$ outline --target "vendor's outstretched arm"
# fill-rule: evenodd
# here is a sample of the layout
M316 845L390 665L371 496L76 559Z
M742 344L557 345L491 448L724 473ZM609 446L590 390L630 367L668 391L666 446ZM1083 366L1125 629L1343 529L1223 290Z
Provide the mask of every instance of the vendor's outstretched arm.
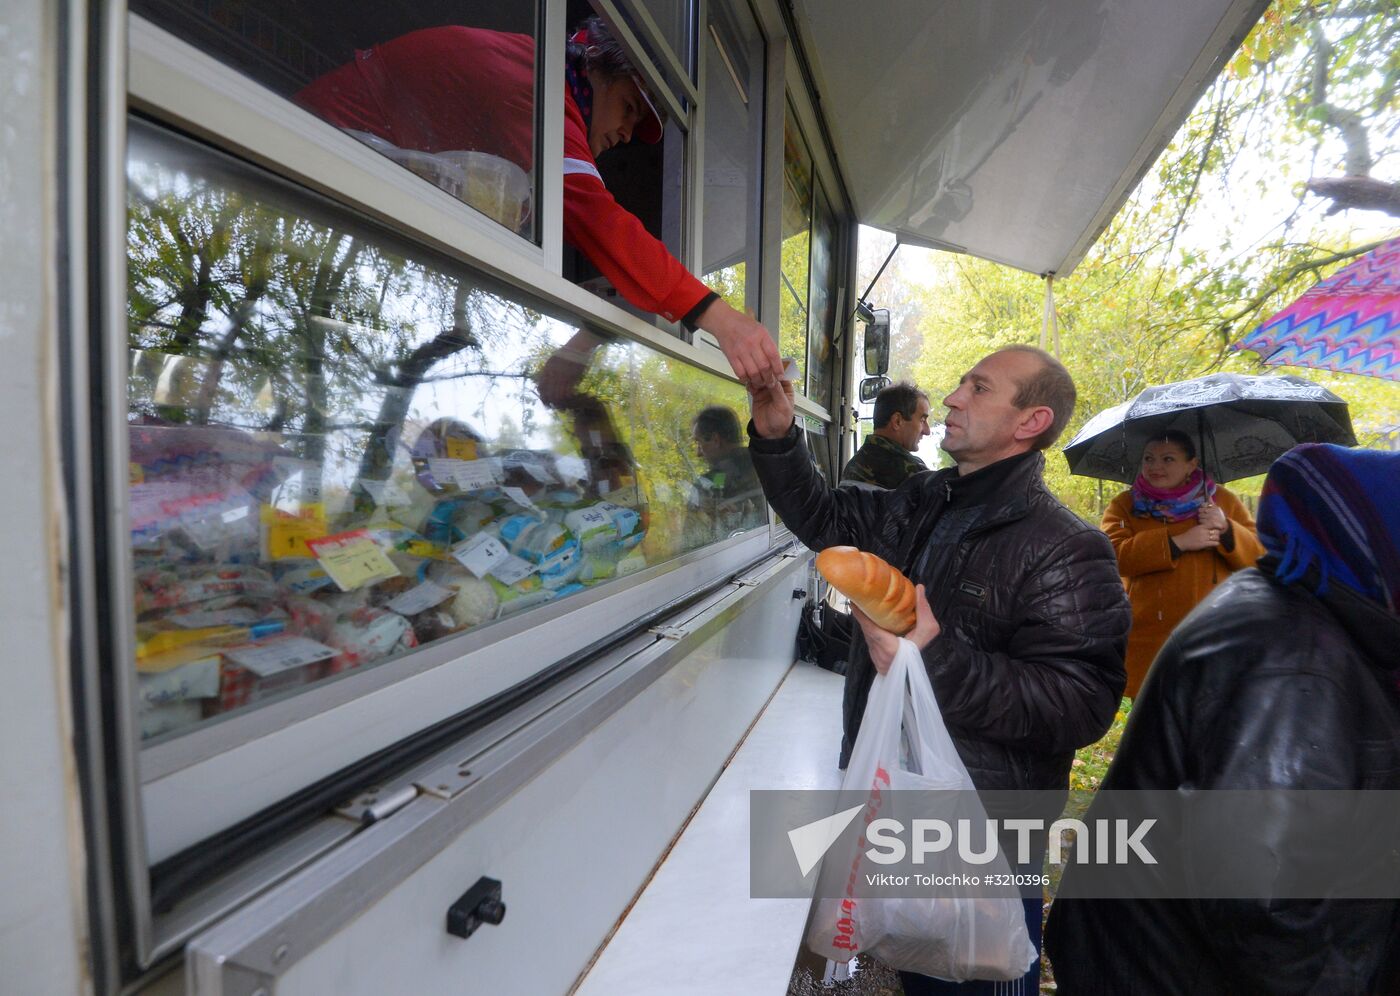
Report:
M783 365L773 338L765 327L755 319L737 310L717 296L695 318L694 325L714 335L737 377L746 385L758 387L776 384L782 376Z

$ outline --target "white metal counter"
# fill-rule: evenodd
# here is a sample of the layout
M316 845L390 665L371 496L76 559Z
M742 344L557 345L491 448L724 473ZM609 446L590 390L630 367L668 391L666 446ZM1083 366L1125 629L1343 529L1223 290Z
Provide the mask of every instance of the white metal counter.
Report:
M800 661L791 670L709 794L575 992L580 996L644 996L663 991L674 996L739 993L781 996L787 989L810 904L808 899L750 899L749 792L753 789L837 789L840 785L838 762L842 677Z

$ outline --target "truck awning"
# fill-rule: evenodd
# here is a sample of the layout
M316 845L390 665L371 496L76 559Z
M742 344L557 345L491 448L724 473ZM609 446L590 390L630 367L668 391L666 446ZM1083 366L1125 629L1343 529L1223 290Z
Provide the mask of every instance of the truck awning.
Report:
M794 0L806 51L847 188L860 222L896 233L907 243L965 252L1039 274L1066 275L1076 266L1188 115L1194 103L1268 6L1265 0L864 0Z

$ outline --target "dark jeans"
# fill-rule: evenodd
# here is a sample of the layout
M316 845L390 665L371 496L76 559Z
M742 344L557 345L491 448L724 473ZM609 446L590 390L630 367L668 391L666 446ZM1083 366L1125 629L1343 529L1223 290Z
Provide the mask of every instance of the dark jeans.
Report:
M999 982L980 980L955 983L906 972L899 973L906 996L1002 996L1035 996L1039 993L1040 961L1038 956L1024 977L1016 980ZM1039 951L1041 942L1042 900L1038 897L1023 899L1027 925L1032 945Z

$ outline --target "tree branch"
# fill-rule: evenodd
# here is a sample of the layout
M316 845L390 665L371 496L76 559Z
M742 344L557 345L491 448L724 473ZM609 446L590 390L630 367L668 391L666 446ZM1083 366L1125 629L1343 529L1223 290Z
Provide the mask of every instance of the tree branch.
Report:
M1392 216L1400 217L1400 184L1389 183L1366 176L1346 176L1311 180L1306 184L1307 190L1334 202L1327 212L1328 216L1352 208L1382 211Z
M1374 161L1370 152L1368 135L1364 121L1359 114L1329 103L1327 94L1329 69L1334 53L1333 47L1326 37L1320 22L1314 21L1310 27L1313 43L1314 59L1310 105L1322 113L1322 120L1340 133L1346 145L1345 169L1348 176L1368 176Z

